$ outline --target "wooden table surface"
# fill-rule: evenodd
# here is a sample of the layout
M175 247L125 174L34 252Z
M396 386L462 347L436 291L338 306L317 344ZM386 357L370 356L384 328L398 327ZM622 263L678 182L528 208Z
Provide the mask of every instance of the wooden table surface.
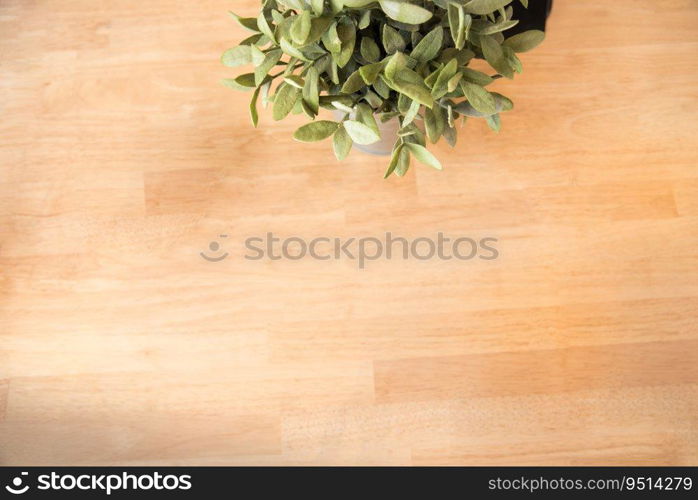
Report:
M258 132L248 124L246 95L222 87L217 80L234 74L219 64L218 55L245 35L226 14L229 1L46 0L1 0L0 11L0 464L698 464L698 2L694 0L557 0L545 45L524 56L525 74L496 85L517 103L497 136L482 122L470 121L457 148L435 147L446 168L441 173L419 166L402 179L381 180L386 160L355 153L343 164L336 163L328 143L298 145L290 137L303 118L276 123L264 111ZM498 260L380 259L360 270L352 260L245 260L244 239L255 235L381 237L387 232L412 239L437 235L497 238ZM199 257L214 240L230 257L214 264ZM234 1L233 9L252 16L257 0Z

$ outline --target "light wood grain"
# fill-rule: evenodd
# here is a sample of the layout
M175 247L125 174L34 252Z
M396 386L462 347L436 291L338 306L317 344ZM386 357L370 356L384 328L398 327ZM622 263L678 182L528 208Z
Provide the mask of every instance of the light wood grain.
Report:
M216 80L231 74L217 62L220 53L245 35L225 14L231 2L212 0L193 2L60 0L46 1L3 0L0 13L0 464L646 464L698 464L698 44L698 3L694 0L557 0L547 43L524 56L525 74L496 86L517 103L498 136L472 120L463 131L459 147L434 146L446 168L440 173L418 166L404 179L381 180L386 160L353 153L343 165L335 162L328 144L297 145L290 136L302 118L276 123L263 111L259 131L247 124L247 96L221 87ZM360 271L354 261L246 261L242 240L269 232L286 236L381 236L387 231L409 238L444 234L498 237L499 260L462 262L378 260ZM216 265L197 255L222 234L231 257ZM253 15L257 1L243 0L232 6L242 15Z

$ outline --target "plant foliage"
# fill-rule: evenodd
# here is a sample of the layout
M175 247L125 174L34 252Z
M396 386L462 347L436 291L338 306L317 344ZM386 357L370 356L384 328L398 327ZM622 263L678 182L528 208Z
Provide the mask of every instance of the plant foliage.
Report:
M400 129L386 175L405 175L412 158L440 170L442 164L426 149L427 141L435 143L443 137L453 147L457 140L456 122L471 117L485 119L494 131L500 128L500 113L513 109L512 100L486 88L500 77L512 78L523 70L518 54L534 48L544 40L543 31L529 31L507 38L505 32L519 22L512 18L512 2L519 1L527 8L528 0L263 0L258 18L244 18L230 12L234 19L250 33L249 37L223 54L222 63L231 68L253 65L254 71L222 81L228 87L253 93L250 108L253 125L258 126L258 101L265 107L272 103L273 120L282 120L291 113L307 115L313 121L297 130L294 136L300 142L312 142L332 138L335 154L340 161L348 155L354 143L365 145L381 140L377 120L400 119ZM469 63L476 58L486 60L496 73L490 75L470 68ZM344 117L339 121L316 120L321 108L339 112Z

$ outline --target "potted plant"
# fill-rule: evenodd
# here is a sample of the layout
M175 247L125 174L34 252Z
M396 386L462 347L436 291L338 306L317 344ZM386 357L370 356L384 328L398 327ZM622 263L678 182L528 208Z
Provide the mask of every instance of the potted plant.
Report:
M258 101L266 108L271 103L274 120L282 120L291 113L304 114L312 121L296 130L294 138L301 142L312 142L332 138L335 155L340 161L347 156L354 145L370 152L392 154L385 176L406 174L412 158L439 170L443 169L439 160L426 149L427 141L434 143L443 138L453 147L457 140L456 122L470 117L484 119L494 131L501 129L500 113L513 109L512 100L486 88L501 77L512 79L523 70L518 54L530 50L542 42L545 33L537 29L524 31L509 37L505 33L520 23L514 16L514 1L517 9L528 7L528 0L263 0L258 18L245 18L231 13L238 23L251 32L249 37L223 54L222 63L232 68L253 64L254 70L222 82L228 87L252 92L250 114L254 127L258 122ZM472 59L484 59L494 70L490 74L468 67ZM333 111L336 120L319 119L321 107ZM529 0L534 3L547 0Z

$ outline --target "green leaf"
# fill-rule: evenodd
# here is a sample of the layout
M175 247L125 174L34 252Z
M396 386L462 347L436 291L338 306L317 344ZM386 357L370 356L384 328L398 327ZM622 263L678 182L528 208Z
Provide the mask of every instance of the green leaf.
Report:
M378 95L376 93L369 90L364 97L364 100L374 109L380 109L385 101ZM381 112L381 116L385 116L385 114ZM376 83L379 81L381 80L377 80Z
M384 175L384 180L391 176L397 167L399 162L400 156L405 145L401 144L393 150L392 154L391 161Z
M291 112L294 115L298 115L304 113L305 109L304 103L302 99L299 94L299 98L297 99Z
M328 138L334 134L339 128L340 124L332 121L316 121L300 127L294 134L294 139L298 141L307 143L320 141Z
M426 33L419 32L421 31L419 30L414 30L409 33L411 43L413 48L417 46L420 41L422 40Z
M340 161L344 160L349 154L352 148L353 142L351 138L345 129L343 125L340 125L333 137L333 147L336 158Z
M443 168L441 164L437 158L430 152L424 147L418 144L408 143L407 146L412 154L413 154L418 161L437 170L442 170Z
M367 85L371 85L375 83L380 73L383 69L383 63L376 63L361 67L359 71L364 81Z
M391 89L386 83L384 76L380 75L378 80L373 84L373 90L382 98L386 100L390 99L390 95Z
M250 48L252 62L256 67L262 64L266 56L266 54L256 46L252 45Z
M420 103L417 101L412 101L408 110L404 115L402 126L405 127L414 121L419 111L420 107Z
M459 72L447 82L447 89L449 93L453 92L457 89L458 85L463 77L463 74Z
M274 43L276 43L276 38L273 31L266 18L263 12L257 17L257 25L259 30L265 35Z
M344 3L343 0L329 0L329 2L332 14L335 15L339 13L344 7Z
M377 0L343 0L343 3L345 7L354 8L360 8L365 7L370 4L375 2Z
M431 109L434 105L434 101L430 92L429 89L424 86L403 81L398 78L392 84L395 89L399 92L427 107Z
M480 118L488 116L476 110L475 110L471 103L467 101L464 101L459 103L454 106L454 110L460 114L465 116L472 117L476 117Z
M494 131L498 133L500 131L501 127L501 120L499 114L494 114L496 115L487 116L486 119L489 127Z
M405 1L397 0L380 0L379 2L383 11L390 18L403 23L417 25L425 22L432 18L433 14L429 11L423 8Z
M417 131L418 130L414 124L407 124L409 125L405 126L398 130L397 134L399 138L409 137L412 136L416 135Z
M261 88L262 87L258 87L254 92L251 100L250 107L250 115L252 123L255 128L258 126L259 116L258 117L257 103Z
M453 2L449 2L447 5L447 16L449 28L451 33L451 36L457 48L460 39L462 39L459 33L461 26L459 18L459 11L463 7Z
M405 55L400 52L396 52L391 56L386 65L385 69L385 73L386 77L390 80L394 80L398 72L407 67L407 60Z
M410 98L403 94L398 94L398 100L397 104L398 112L404 115L408 112L413 102Z
M290 85L302 90L305 84L305 81L300 77L296 75L289 75L284 77L284 81Z
M454 127L447 127L444 131L443 136L446 141L452 148L456 146L457 142L457 129Z
M283 0L283 4L289 7L298 11L299 11L304 9L304 0Z
M356 40L356 30L354 24L347 18L345 18L345 22L339 23L337 30L339 39L341 40L341 50L337 58L337 65L341 68L345 67L351 59L354 51Z
M460 50L456 57L461 65L467 65L471 60L475 58L475 52L469 49Z
M382 42L386 53L390 55L395 53L404 51L406 47L405 41L398 31L394 29L387 24L384 23L382 33Z
M281 39L287 39L287 41L291 41L292 39L290 32L292 26L296 18L295 16L291 15L286 16L280 15L280 18L275 21L277 25L275 29L275 34L280 43Z
M271 16L274 23L278 25L279 24L283 22L285 18L282 13L275 9L271 9Z
M456 49L463 49L465 42L465 36L466 24L465 12L462 6L449 1L447 8L447 14L452 38Z
M255 82L254 73L247 73L239 76L233 79L225 79L221 80L222 84L230 88L237 90L246 91L250 91L256 87Z
M317 115L315 111L312 110L305 100L301 99L303 100L298 101L301 103L302 112L306 114L306 116L313 120L315 119Z
M255 32L259 32L257 24L257 19L253 18L242 18L230 10L229 13L241 26L250 31Z
M369 27L371 19L371 10L365 10L362 15L358 24L359 30L363 30Z
M312 66L307 73L303 90L303 100L313 112L316 116L319 111L319 74L316 67Z
M401 151L399 155L398 164L395 170L395 174L400 177L402 177L406 174L409 169L410 165L410 150L404 146Z
M310 34L311 24L311 15L310 11L303 11L300 15L296 17L292 25L290 33L293 41L300 46L304 45Z
M453 104L449 103L447 106L447 125L448 123L447 129L450 128L454 128L455 126L455 114L453 108Z
M335 61L334 60L334 55L330 64L329 74L328 77L330 81L336 85L339 85L340 81L339 76L339 69Z
M461 21L463 32L463 40L469 40L470 36L470 31L473 21L473 19L470 14L465 14ZM460 46L458 48L462 50L463 46ZM465 12L462 9L461 12Z
M488 115L475 109L470 102L464 101L454 106L454 110L463 115L473 117L486 117ZM493 92L491 95L495 100L497 113L513 109L513 104L511 100L501 94Z
M483 53L486 60L494 69L507 78L513 78L513 71L506 60L501 46L493 36L490 35L480 36L480 40Z
M497 112L504 112L512 110L514 106L513 102L505 96L499 93L493 92L492 95L496 101Z
M443 43L444 33L443 27L437 26L420 41L411 53L411 57L421 62L426 62L430 61L436 57L440 51Z
M341 50L341 46L342 42L339 38L337 30L337 24L333 23L322 36L322 41L328 51L333 54L339 54Z
M262 105L265 110L268 106L269 102L269 92L271 88L272 82L271 80L267 80L260 88L261 89Z
M284 118L293 110L300 95L300 91L292 86L284 83L280 85L274 98L273 114L273 118L276 122Z
M324 8L324 0L311 0L311 3L314 13L319 16L322 15Z
M340 101L332 101L332 105L336 110L341 111L347 114L351 114L355 111L354 110L353 108Z
M360 52L363 58L367 60L368 62L373 63L377 62L380 58L380 49L376 43L372 38L368 37L363 37L361 43Z
M245 45L250 46L256 44L265 37L262 33L257 33L241 41L239 45Z
M471 0L463 6L467 13L482 15L488 14L494 12L503 7L511 3L514 0Z
M362 103L357 106L357 120L370 128L377 134L380 136L380 132L371 107L364 103Z
M344 95L335 94L329 95L320 96L320 105L328 109L335 109L335 103L340 103L347 107L351 108L354 104L354 100L350 96Z
M359 70L357 70L349 76L342 87L341 92L344 94L352 94L359 91L361 89L366 86L366 84Z
M537 30L531 30L512 36L504 41L503 45L509 47L517 53L525 52L533 49L545 40L545 32Z
M280 45L284 53L288 54L290 56L301 60L309 63L309 59L298 49L289 43L286 39L282 38L280 41Z
M431 92L432 96L436 99L442 98L448 91L448 82L455 76L458 71L458 63L456 59L452 59L440 72Z
M465 96L474 108L478 111L484 114L489 115L493 114L497 112L495 99L489 92L479 85L466 81L461 81L460 86Z
M319 41L322 37L328 30L333 21L333 17L325 16L312 19L310 33L305 43L305 45L313 44Z
M440 106L434 106L433 110L428 108L425 112L425 127L428 138L434 144L438 142L446 127L446 117L443 110Z
M510 47L506 46L502 46L504 58L507 63L514 71L518 73L522 73L523 69L522 63L514 51Z
M424 81L427 86L431 89L433 89L440 74L444 66L441 66L441 67L432 72L431 74L426 77Z
M234 68L248 64L252 62L251 50L249 46L243 45L226 50L221 57L221 61L226 67Z
M276 49L267 53L264 60L255 70L255 84L260 85L266 77L271 69L278 63L281 58L283 54L282 50Z
M505 31L517 25L520 22L517 20L501 20L495 24L491 24L479 30L479 34L483 35L486 34L493 34Z
M355 143L362 145L368 145L380 141L380 135L375 132L372 128L358 121L346 120L343 124L348 134Z
M406 67L400 69L397 76L402 79L412 83L424 84L424 79L422 75L411 69L415 65L416 61L412 59L408 56L405 56Z
M471 82L484 87L492 83L494 79L482 72L469 68L462 68L461 71L463 75L464 80Z

